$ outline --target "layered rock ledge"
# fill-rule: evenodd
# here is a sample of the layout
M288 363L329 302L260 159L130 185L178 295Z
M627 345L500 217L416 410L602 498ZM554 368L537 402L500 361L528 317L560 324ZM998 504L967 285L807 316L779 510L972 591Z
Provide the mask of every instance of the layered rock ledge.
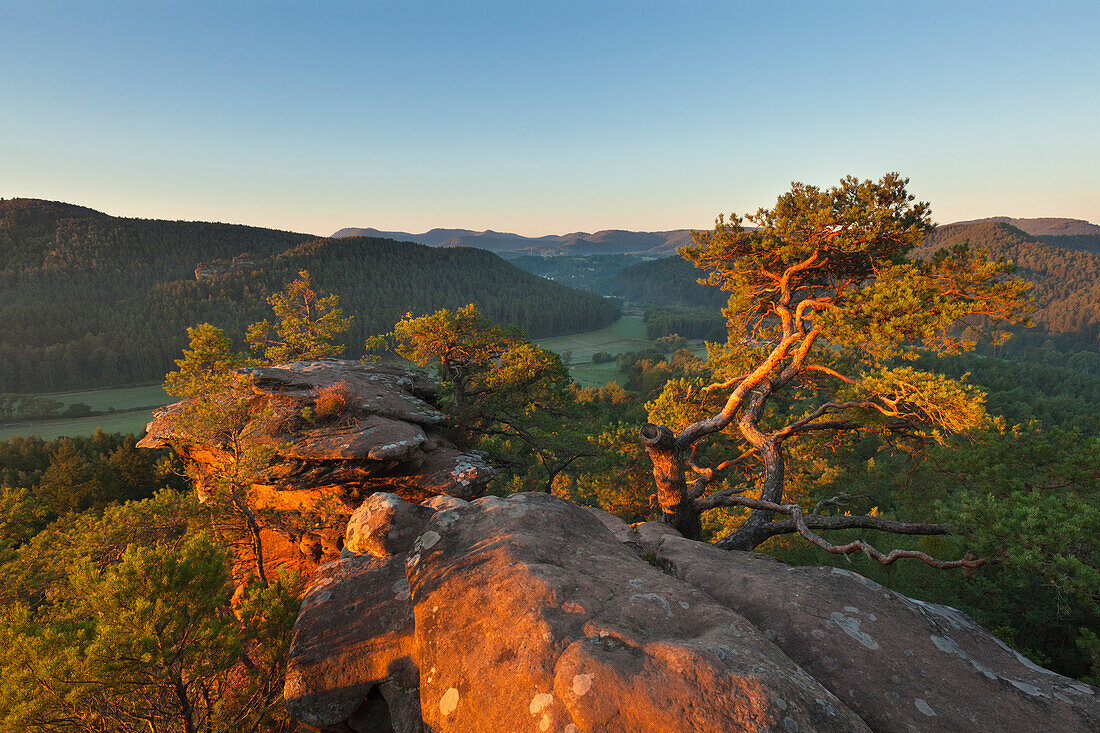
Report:
M270 445L275 455L262 480L251 487L251 500L257 510L324 514L329 517L327 525L296 532L265 528L264 548L270 565L289 564L308 574L321 562L335 559L342 547L345 522L364 498L378 491L387 491L415 503L440 495L469 499L480 495L495 472L481 452L460 450L447 440L444 430L447 417L439 410L435 385L425 377L393 365L326 359L239 370L239 383L252 392L251 419L239 432L245 441ZM138 446L149 448L171 446L193 466L199 498L205 500L213 489L215 471L230 460L227 447L214 441L196 441L180 423L185 401L158 409Z
M403 506L397 496L376 496L347 532L368 540L354 544L362 551L320 568L307 591L294 631L285 694L288 708L299 721L320 731L472 732L721 731L1079 731L1100 729L1100 701L1094 688L1045 670L1012 651L959 611L906 598L853 573L827 568L791 568L754 553L725 552L681 537L663 525L628 526L612 516L543 494L519 494L504 498L434 500L421 507Z

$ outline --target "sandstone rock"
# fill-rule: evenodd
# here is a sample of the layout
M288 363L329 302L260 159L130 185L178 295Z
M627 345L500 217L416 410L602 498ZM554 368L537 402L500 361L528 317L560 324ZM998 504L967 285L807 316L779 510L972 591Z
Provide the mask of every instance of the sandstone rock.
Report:
M368 458L372 460L405 459L417 451L427 440L421 428L414 424L394 420L376 415L371 415L361 420L331 428L304 431L296 435L291 443L280 452L283 456L308 460L331 460Z
M417 671L413 659L413 617L402 557L378 558L364 555L329 563L318 568L303 599L288 656L288 670L284 694L288 710L297 720L316 727L332 727L354 718L357 710L361 719L369 718L368 711L361 710L371 690L384 681L389 683L390 696L399 704L398 690L414 690L417 686Z
M415 654L420 669L422 710L425 722L437 733L464 731L764 731L867 731L863 722L741 617L696 590L646 564L619 543L595 517L565 500L542 494L521 494L502 499L487 496L464 507L436 513L412 548L407 567L415 614Z
M421 502L422 505L430 508L434 511L443 511L467 505L468 501L451 496L440 494Z
M636 536L633 528L623 520L611 513L601 509L593 507L584 507L584 510L594 517L620 542L626 544L636 544Z
M378 492L367 498L353 513L346 529L344 545L353 552L383 557L402 553L410 547L434 512L430 507L410 503L393 494Z
M444 418L433 403L437 396L434 385L424 377L392 365L328 359L241 370L255 395L254 416L242 432L248 440L273 447L276 457L261 481L252 486L251 501L255 509L295 513L290 521L271 524L300 529L284 532L270 549L264 539L265 559L278 557L308 576L318 565L339 557L347 517L364 499L379 490L398 495L415 504L442 493L470 499L479 495L496 472L482 452L457 450L437 428ZM221 446L194 441L179 424L183 401L157 410L139 447L173 446L191 464L200 500L207 501L215 492L214 472L231 458ZM345 387L349 404L341 413L318 416L313 413L317 393L336 384ZM242 547L235 567L248 568L251 548ZM299 515L331 518L327 525L299 522Z
M255 381L254 388L257 393L274 396L308 398L315 391L341 382L346 385L355 398L355 402L363 412L417 424L438 424L445 421L445 416L429 402L436 400L436 390L430 380L402 368L387 364L376 363L368 364L347 360L327 359L315 361L297 361L270 367L243 369L241 373L250 375Z
M802 667L854 710L876 731L996 731L1011 732L1100 730L1100 698L1096 689L1037 666L1002 643L966 615L949 607L916 601L886 589L868 579L841 568L789 567L758 554L721 551L705 544L669 535L663 537L655 553L659 562L677 576L750 620Z

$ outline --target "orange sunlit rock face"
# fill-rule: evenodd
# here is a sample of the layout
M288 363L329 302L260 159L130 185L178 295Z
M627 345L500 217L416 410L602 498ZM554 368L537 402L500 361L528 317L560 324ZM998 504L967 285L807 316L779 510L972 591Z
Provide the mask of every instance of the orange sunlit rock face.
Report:
M258 513L275 513L262 532L265 569L288 565L307 577L320 565L338 558L348 517L364 498L381 489L417 504L438 494L470 498L479 495L495 472L479 453L458 450L437 429L445 418L435 406L435 387L428 379L398 367L341 360L324 360L242 370L241 377L255 395L249 413L256 416L239 432L246 440L274 447L275 456L261 483L250 485L248 503ZM139 447L173 446L190 466L200 500L216 499L216 473L232 463L233 457L225 446L191 440L179 423L183 402L157 410ZM235 578L245 579L254 552L246 542L235 549Z
M607 532L597 518L564 500L540 494L521 494L502 499L487 496L466 507L436 514L410 552L407 569L415 620L416 656L424 721L432 730L459 732L521 730L633 731L673 731L782 730L786 720L805 731L868 731L842 703L793 664L744 619L644 562ZM827 700L834 711L830 716L816 700Z

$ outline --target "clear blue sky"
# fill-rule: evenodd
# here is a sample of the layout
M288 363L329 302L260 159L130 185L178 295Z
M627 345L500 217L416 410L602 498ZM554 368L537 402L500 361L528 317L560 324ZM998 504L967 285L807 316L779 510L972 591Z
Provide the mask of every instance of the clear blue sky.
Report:
M941 222L995 215L1076 217L1100 221L1100 2L1010 2L638 2L209 2L0 0L0 195L62 199L122 216L227 221L326 234L346 225L420 231L439 226L544 234L608 228L661 229L710 226L717 212L743 211L770 204L794 179L828 186L847 173L871 178L896 169Z

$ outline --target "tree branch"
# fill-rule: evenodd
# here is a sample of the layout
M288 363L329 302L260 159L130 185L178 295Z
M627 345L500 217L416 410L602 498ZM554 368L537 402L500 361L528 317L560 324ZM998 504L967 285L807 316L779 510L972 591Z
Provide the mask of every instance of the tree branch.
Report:
M939 560L919 551L895 549L885 554L860 539L840 546L834 545L812 531L811 526L817 529L844 529L859 528L874 529L899 534L922 535L938 535L947 534L951 531L946 525L897 522L876 517L860 517L808 515L797 505L782 505L767 501L734 495L716 495L694 501L694 505L701 511L719 506L744 506L752 509L782 513L791 516L791 520L772 522L764 526L763 531L768 537L796 532L815 545L833 554L847 555L860 551L873 560L887 566L898 559L909 558L918 559L937 569L976 568L988 563L987 559L973 559L968 555L962 559L950 561Z

